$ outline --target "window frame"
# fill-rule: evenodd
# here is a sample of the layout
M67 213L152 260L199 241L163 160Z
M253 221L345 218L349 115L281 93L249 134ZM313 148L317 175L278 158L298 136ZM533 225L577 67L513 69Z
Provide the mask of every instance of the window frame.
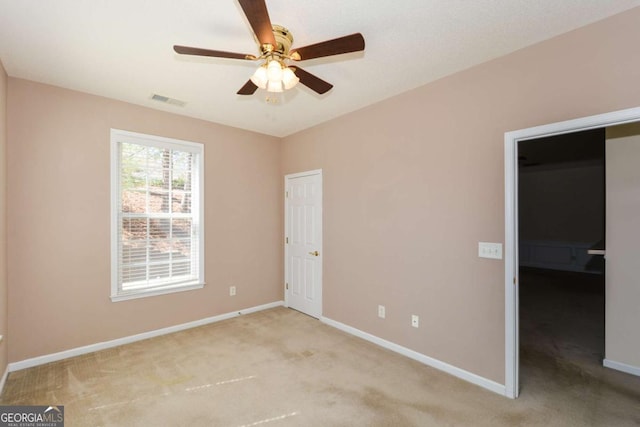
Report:
M110 144L111 156L110 160L111 178L111 277L111 292L110 299L114 302L204 288L205 283L205 267L204 194L204 144L122 130L112 128L110 134ZM120 208L121 188L120 184L121 170L120 147L122 143L128 143L149 146L157 148L184 151L188 151L194 154L191 189L192 198L191 203L191 210L198 237L198 264L197 268L198 276L196 280L184 283L170 284L161 286L127 290L123 291L119 282L119 251L121 230L120 229Z

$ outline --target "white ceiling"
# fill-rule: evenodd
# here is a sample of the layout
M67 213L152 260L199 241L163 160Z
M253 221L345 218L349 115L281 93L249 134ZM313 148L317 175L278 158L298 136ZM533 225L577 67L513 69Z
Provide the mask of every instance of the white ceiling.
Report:
M10 76L46 83L275 136L285 136L502 55L640 5L640 0L314 0L266 0L272 23L286 26L294 36L294 48L361 31L366 41L366 52L300 62L300 67L335 85L331 91L321 96L300 85L285 93L277 106L266 103L264 90L248 97L235 94L253 73L257 63L239 60L180 56L172 51L173 44L253 54L258 53L250 27L236 0L0 0L0 58ZM184 107L162 104L150 99L153 93L185 101Z

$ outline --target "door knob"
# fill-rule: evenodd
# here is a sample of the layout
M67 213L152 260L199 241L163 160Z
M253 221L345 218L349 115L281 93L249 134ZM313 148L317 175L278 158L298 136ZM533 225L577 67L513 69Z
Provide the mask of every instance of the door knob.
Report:
M309 252L309 254L315 256L319 256L319 252L317 251L313 251L315 252Z

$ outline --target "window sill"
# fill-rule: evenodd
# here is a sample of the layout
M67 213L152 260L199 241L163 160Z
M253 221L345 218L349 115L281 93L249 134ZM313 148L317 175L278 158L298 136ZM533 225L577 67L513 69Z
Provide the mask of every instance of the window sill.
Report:
M114 295L111 295L111 301L116 302L147 297L162 295L186 291L189 291L203 288L205 284L203 283L199 283L195 284L182 286L169 287L158 289L132 291L128 293L126 292Z

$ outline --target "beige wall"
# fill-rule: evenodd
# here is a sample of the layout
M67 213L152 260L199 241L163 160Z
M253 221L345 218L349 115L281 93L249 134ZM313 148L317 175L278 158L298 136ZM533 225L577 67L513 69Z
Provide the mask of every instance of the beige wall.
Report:
M636 9L473 68L286 138L283 147L283 174L323 168L324 181L324 315L500 383L504 383L504 262L477 258L478 241L504 242L504 132L631 107L640 105L640 87L637 83L640 57L634 54L640 34L640 7ZM377 304L386 304L386 320L377 319ZM410 327L410 314L420 315L420 329Z
M606 279L606 317L605 321L606 359L632 366L640 371L640 286L638 286L638 243L640 239L640 169L638 165L640 158L640 123L607 128L606 159L607 180L606 185L607 222L606 227L607 238Z
M7 163L6 159L7 137L7 99L8 77L4 69L2 62L0 60L0 334L4 337L0 343L0 377L4 374L8 361L8 304L7 273L7 237L6 233L7 219Z
M9 134L8 139L8 206L9 284L9 324L12 338L9 353L12 362L108 340L282 300L282 185L279 139L28 81L10 78L8 101ZM205 143L205 179L206 285L205 289L114 303L110 301L110 182L109 148L110 128L115 128ZM237 285L237 296L229 297L228 286Z

